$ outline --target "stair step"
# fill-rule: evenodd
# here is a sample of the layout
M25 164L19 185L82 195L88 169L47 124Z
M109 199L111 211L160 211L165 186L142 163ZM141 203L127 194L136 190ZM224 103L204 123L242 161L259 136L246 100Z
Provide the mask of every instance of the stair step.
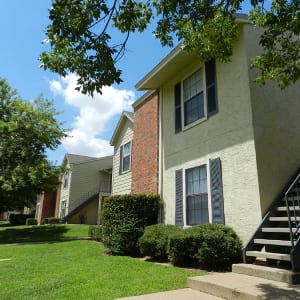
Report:
M280 206L279 208L278 206L276 210L279 211L287 211L287 210L286 206ZM289 209L291 211L295 210L298 211L300 210L300 207L299 206L295 206L295 207L290 206Z
M262 227L262 232L277 233L290 233L290 229L288 227L284 228L272 227ZM297 230L297 228L292 228L293 233L295 233Z
M269 220L272 221L288 221L288 217L269 217ZM293 222L296 221L300 221L300 216L296 216L298 217L291 217L291 221Z
M271 245L284 246L292 246L291 241L281 240L277 240L261 239L254 239L254 243L257 244Z
M290 255L288 254L277 253L269 252L251 251L246 251L246 256L256 257L272 259L277 260L287 261L291 261Z
M239 263L241 264L233 264L232 267L232 272L245 275L258 277L276 281L283 282L290 284L299 284L300 282L300 272L294 272L290 270L262 265Z
M257 277L234 273L215 273L204 276L188 277L188 287L203 292L223 298L228 299L243 300L282 299L300 299L300 290L298 286L292 286L287 283ZM152 299L158 299L157 297ZM203 299L199 297L198 299Z

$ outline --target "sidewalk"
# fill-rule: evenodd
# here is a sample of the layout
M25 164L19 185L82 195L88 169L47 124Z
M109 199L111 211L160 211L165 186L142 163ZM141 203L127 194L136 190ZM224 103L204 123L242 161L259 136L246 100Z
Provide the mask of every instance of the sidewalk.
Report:
M189 277L187 282L188 288L151 294L131 297L121 298L117 300L219 300L223 299L238 300L300 300L300 284L292 284L285 282L274 280L232 272L226 273L214 273L202 276ZM288 272L280 269L274 269L273 272ZM254 266L255 270L256 269L261 267ZM249 268L254 268L250 264ZM266 268L267 272L269 268Z
M129 297L116 299L117 300L219 300L223 299L215 296L200 292L190 288L184 288L186 289L181 289L163 292L144 295L138 296Z

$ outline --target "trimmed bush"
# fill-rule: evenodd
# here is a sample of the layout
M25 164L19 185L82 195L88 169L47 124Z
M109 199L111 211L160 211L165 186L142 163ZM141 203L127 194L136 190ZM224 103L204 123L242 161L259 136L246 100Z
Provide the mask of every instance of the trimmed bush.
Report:
M47 217L49 218L44 218L41 223L41 225L54 224L60 224L61 219L60 218L52 217Z
M10 214L9 218L10 224L11 225L13 226L24 225L26 224L26 219L29 218L34 218L34 215L30 215L14 214Z
M26 225L37 225L38 223L37 219L33 218L27 218L26 221Z
M102 213L103 229L103 241L105 246L110 249L112 254L125 255L139 255L138 239L143 233L145 227L157 223L159 209L160 207L160 199L159 195L122 195L120 196L115 196L109 197L104 200Z
M174 265L181 266L193 266L197 267L198 265L197 259L195 256L197 253L202 241L201 230L197 227L186 228L188 229L182 229L182 231L176 234L173 234L169 239L169 259Z
M242 243L240 239L237 235L232 228L223 225L217 224L206 224L202 226L203 231L202 234L203 240L201 245L196 256L199 263L200 267L210 270L230 270L233 263L237 263L242 261Z
M182 230L181 228L174 225L157 224L146 227L143 235L139 239L139 246L141 254L157 259L166 259L169 253L169 249L168 245L170 236L175 233L181 232Z
M101 225L90 225L89 228L88 234L93 240L100 241L102 242L103 240L103 226Z
M183 230L180 234L171 235L169 245L169 259L173 264L182 266L187 265L198 267L209 270L230 270L232 264L234 263L241 262L242 258L242 245L241 241L233 229L227 226L219 224L202 224Z

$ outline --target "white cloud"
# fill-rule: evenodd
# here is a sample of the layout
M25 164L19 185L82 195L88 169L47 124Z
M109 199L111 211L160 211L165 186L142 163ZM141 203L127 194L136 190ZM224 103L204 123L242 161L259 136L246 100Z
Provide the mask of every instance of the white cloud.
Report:
M123 110L132 110L131 106L135 99L135 95L133 91L116 89L115 87L104 87L102 91L102 95L95 93L93 98L83 94L75 90L77 79L75 75L70 75L58 81L54 80L50 82L50 88L54 95L61 95L64 99L66 106L71 106L77 109L78 113L79 114L73 115L72 129L69 134L70 136L63 140L62 144L68 153L69 153L99 157L112 154L113 150L109 143L109 141L101 137L109 128L113 130L111 122L114 117L121 114Z

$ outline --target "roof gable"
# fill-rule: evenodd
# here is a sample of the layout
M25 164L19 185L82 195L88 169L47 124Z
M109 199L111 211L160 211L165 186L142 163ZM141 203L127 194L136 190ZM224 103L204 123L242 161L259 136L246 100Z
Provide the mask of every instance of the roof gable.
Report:
M197 59L199 60L199 56L195 53L189 53L184 50L183 42L175 48L164 58L149 72L138 82L135 86L137 90L150 90L157 89L164 84L166 80L174 75L178 70L183 69L187 64L191 63ZM247 15L243 14L237 14L235 19L236 23L241 24L250 24L249 20Z
M123 111L123 112L119 120L114 132L110 141L110 145L114 145L116 140L120 133L122 128L125 124L128 119L132 124L134 121L134 114L133 112Z

